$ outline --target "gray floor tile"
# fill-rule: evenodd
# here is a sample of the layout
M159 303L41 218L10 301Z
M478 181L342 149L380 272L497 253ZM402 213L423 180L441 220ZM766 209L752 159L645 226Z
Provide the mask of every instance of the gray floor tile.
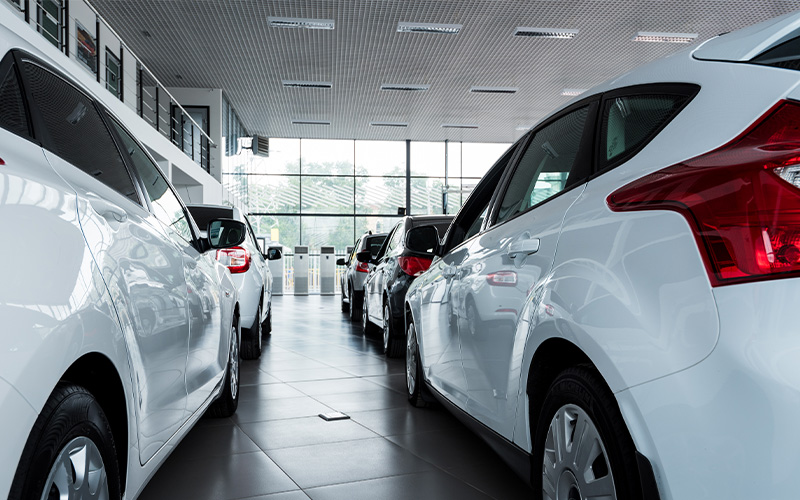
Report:
M253 497L242 498L236 500L309 500L310 497L301 490L279 493L268 495L264 495Z
M413 500L427 499L444 500L487 500L492 498L441 471L431 471L419 473L389 477L310 489L306 491L312 500Z
M282 381L259 369L255 369L247 372L242 372L240 375L240 386L277 383L281 383Z
M363 378L351 378L331 380L307 382L297 382L289 383L289 385L308 395L312 396L330 394L338 394L356 392L376 391L376 385L364 379Z
M269 421L245 424L240 424L241 428L261 449L266 450L354 440L374 438L378 437L375 433L356 423L351 420L326 421L317 416L313 417Z
M312 396L317 400L338 411L345 413L368 411L395 408L407 408L409 404L406 397L393 391L389 391L383 390L318 395Z
M385 436L432 431L445 431L462 425L455 418L446 413L434 410L413 408L409 404L407 407L361 412L352 412L350 415L353 420L381 435Z
M330 367L322 368L300 369L294 370L270 371L270 374L277 379L284 382L290 382L311 381L349 378L353 376L346 372Z
M242 386L240 389L240 404L244 401L266 400L282 398L301 397L305 395L302 392L284 383L276 383L272 384L265 384Z
M287 398L253 401L245 405L241 405L231 419L238 424L262 421L302 417L313 416L333 410L310 397L299 397L297 398Z
M363 378L365 380L383 387L405 394L407 390L405 375L405 370L400 373L394 373L386 375L376 376L369 376Z
M211 426L196 426L189 433L171 455L177 460L184 459L188 460L218 456L227 456L240 453L250 453L260 451L258 446L236 425L231 421L229 425Z
M432 470L432 466L404 449L381 438L370 439L275 450L270 451L270 457L303 489L326 485L372 479L393 475Z

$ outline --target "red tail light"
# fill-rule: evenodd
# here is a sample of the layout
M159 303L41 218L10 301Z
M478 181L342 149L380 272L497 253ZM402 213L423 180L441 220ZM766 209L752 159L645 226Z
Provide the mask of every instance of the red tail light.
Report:
M218 249L217 252L216 257L218 261L227 266L231 273L233 274L246 272L250 266L250 256L248 251L241 247L230 247L232 248Z
M606 201L613 211L655 210L671 210L682 214L692 227L713 286L800 275L800 104L782 100L738 138L718 149L646 176L612 193Z
M359 261L356 267L356 271L359 272L368 273L369 271L369 267L368 263L360 262Z
M516 286L517 282L517 273L513 271L497 271L499 272L489 273L486 277L488 284L494 286L501 286L512 287Z
M407 274L415 277L420 275L429 268L433 258L423 257L411 257L413 256L402 257L402 256L397 259L402 270Z

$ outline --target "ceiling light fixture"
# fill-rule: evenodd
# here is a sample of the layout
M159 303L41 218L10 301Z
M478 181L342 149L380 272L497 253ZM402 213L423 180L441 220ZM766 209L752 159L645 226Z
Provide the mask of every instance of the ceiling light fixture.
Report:
M427 91L430 87L430 85L419 85L397 84L382 84L380 89L386 91Z
M530 129L532 127L530 126L520 125L515 128L515 130L520 131L526 131Z
M519 88L507 87L486 87L474 86L470 88L470 92L475 93L491 93L512 94L517 92Z
M427 23L399 22L397 28L397 32L406 33L428 33L451 34L458 34L463 26L460 24L449 24Z
M443 128L449 128L470 129L476 129L480 127L476 124L441 124L442 129Z
M299 18L275 17L269 16L268 21L270 27L291 28L319 29L324 30L333 30L335 26L334 20L330 19L317 19Z
M566 88L561 91L561 95L564 96L577 96L582 94L588 89L572 88Z
M678 43L691 43L698 37L698 33L680 33L658 32L648 32L640 31L630 39L633 41L642 42Z
M514 36L541 38L572 39L579 33L578 29L545 28L526 27L517 27L514 32Z
M287 88L291 87L296 88L313 88L328 89L332 88L332 82L306 81L282 80L282 85Z
M319 120L292 120L292 124L295 125L320 125L327 126L331 125L331 121Z
M397 122L372 122L371 121L370 126L377 127L407 127L409 123Z

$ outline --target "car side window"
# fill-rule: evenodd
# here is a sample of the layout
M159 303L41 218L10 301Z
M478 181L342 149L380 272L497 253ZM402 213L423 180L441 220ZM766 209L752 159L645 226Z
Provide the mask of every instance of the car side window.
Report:
M33 62L27 61L23 64L26 79L54 153L138 204L140 201L131 176L124 164L110 133L93 102L84 94L57 75Z
M509 183L498 210L497 222L503 222L527 210L564 190L567 186L579 152L589 111L588 105L569 113L537 131L523 154Z
M150 200L155 217L171 229L184 241L175 241L180 244L192 243L193 239L192 232L181 203L170 187L158 168L130 134L115 121L110 120L119 135L126 153L142 179L147 195Z
M2 113L0 113L0 127L20 136L29 136L30 134L24 99L13 59L10 52L0 64L0 109L2 109Z
M356 260L356 255L360 250L360 248L363 237L357 240L350 255L348 257L346 263L348 265Z
M403 220L396 225L394 230L391 236L384 255L388 255L400 246L404 232L403 230L404 224Z

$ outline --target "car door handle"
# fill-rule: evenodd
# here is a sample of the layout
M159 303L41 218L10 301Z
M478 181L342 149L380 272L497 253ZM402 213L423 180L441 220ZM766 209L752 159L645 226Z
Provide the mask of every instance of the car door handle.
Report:
M88 199L90 204L97 214L110 221L123 222L127 219L127 212L120 207L94 194L88 194Z
M448 265L443 268L441 272L442 276L447 279L452 278L456 275L457 271L457 270L456 266L454 266Z
M538 252L540 246L540 242L539 238L525 238L512 242L508 249L508 256L513 259L519 256L526 256Z

